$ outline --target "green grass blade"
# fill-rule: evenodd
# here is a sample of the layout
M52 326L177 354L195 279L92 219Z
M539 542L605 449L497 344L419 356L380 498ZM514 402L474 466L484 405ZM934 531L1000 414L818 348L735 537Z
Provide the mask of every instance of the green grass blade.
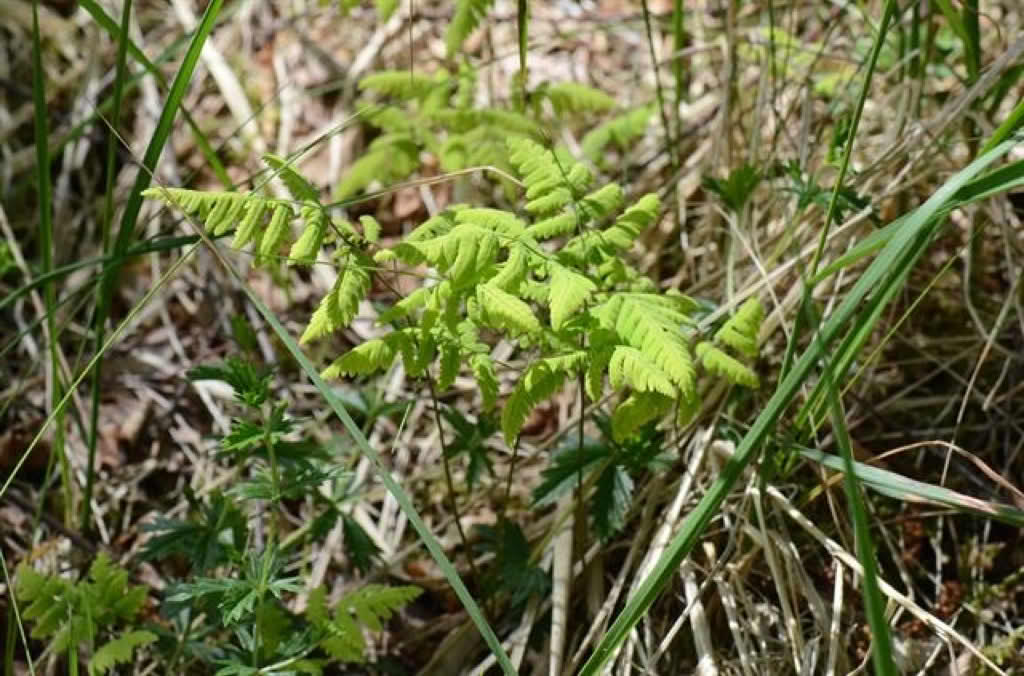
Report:
M787 374L739 444L735 452L700 502L689 515L652 570L603 637L581 672L581 676L595 676L600 673L676 572L680 563L691 551L742 473L773 430L777 422L833 342L851 319L860 313L863 302L879 288L885 288L893 280L902 279L923 249L913 249L914 241L929 227L935 216L958 192L990 164L1008 152L1015 144L1009 140L981 156L954 176L908 217L821 328L821 332Z
M823 379L831 416L834 437L839 447L844 468L844 484L849 505L849 510L854 524L856 552L863 570L862 587L866 615L871 632L872 658L876 673L882 676L897 676L898 672L894 662L891 631L886 615L885 604L878 580L878 566L867 513L854 465L852 447L845 421L845 415L837 389L835 376L830 360L826 358L823 373ZM820 352L826 354L825 348L821 347Z
M104 275L99 289L93 326L96 345L102 345L104 341L104 329L126 254L135 236L136 224L142 203L142 191L147 188L159 157L169 137L173 123L203 47L213 27L220 10L223 0L211 0L193 36L183 61L177 73L155 129L148 145L131 191L128 196L115 241L109 252L112 257L111 265ZM99 360L93 373L95 391L102 376L102 360ZM90 517L88 500L83 515L83 523L87 525ZM120 43L122 49L127 49L127 35Z
M132 0L124 0L118 42L110 124L112 129L108 137L104 207L101 224L102 251L107 255L110 251L110 240L111 226L114 216L115 165L117 156L117 131L119 127L121 109L127 76L126 60L128 41L127 28L130 24ZM90 401L91 413L87 439L87 454L86 483L80 528L84 532L88 532L91 515L91 507L95 476L95 460L98 437L99 413L102 383L98 368L92 380ZM96 326L95 336L97 350L102 344L103 326ZM97 308L104 302L101 296L97 296ZM102 290L103 284L97 288Z
M860 462L854 462L854 471L859 481L868 487L883 495L897 500L917 503L926 502L986 518L994 519L1015 527L1024 527L1024 511L1006 504L987 501L960 493L944 487L916 480L894 472ZM811 448L800 448L797 452L806 459L839 472L849 472L842 458Z
M125 40L128 51L134 59L156 78L162 88L167 88L167 82L160 70L131 39L121 28L125 23L118 24L93 0L80 0L79 5L88 12L95 22L116 40ZM187 109L182 108L181 112L195 139L197 146L210 168L225 188L230 189L233 184L215 150L207 137L200 129Z
M32 40L34 131L36 155L36 179L39 222L39 242L43 275L51 272L54 266L53 249L52 195L48 115L46 100L46 80L42 62L42 49L38 11L38 0L32 2ZM72 482L64 444L64 430L63 407L57 406L63 395L60 365L59 333L56 322L56 284L54 280L45 284L43 288L50 364L51 392L51 409L58 415L51 453L59 459L61 470L61 482L64 495L65 523L69 523L73 508Z

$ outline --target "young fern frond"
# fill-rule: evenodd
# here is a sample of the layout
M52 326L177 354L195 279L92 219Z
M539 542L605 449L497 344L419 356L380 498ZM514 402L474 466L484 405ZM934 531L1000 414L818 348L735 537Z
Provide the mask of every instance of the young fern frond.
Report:
M732 317L728 319L716 333L714 337L716 341L724 344L749 357L756 357L758 353L757 344L760 327L764 317L763 307L757 297L752 297L741 306Z
M558 114L590 112L600 112L610 110L616 107L615 99L601 90L576 82L562 82L549 85L540 92L548 99Z
M263 160L282 181L295 200L302 202L318 202L318 192L307 179L297 172L289 161L267 152L263 156Z
M643 136L648 126L650 120L656 108L652 105L639 107L615 117L600 125L586 134L581 141L581 147L585 156L599 166L604 166L604 150L610 145L615 145L621 150L626 150L634 140Z
M611 419L613 438L620 443L646 424L663 416L671 409L675 400L658 392L640 391L634 391L616 407Z
M344 662L360 663L365 661L366 645L362 629L378 632L383 630L383 622L422 593L420 588L412 586L394 587L376 584L371 584L344 595L336 606L332 617L327 605L325 588L319 587L310 593L305 614L311 625L324 636L320 643L321 647L334 659Z
M98 648L89 661L88 667L90 676L96 676L107 672L117 665L132 662L135 658L134 654L136 649L154 642L159 638L151 632L143 630L128 631L117 638L110 641Z
M351 252L341 269L333 287L323 298L300 339L300 343L305 343L328 335L349 325L356 316L360 302L365 298L370 289L372 281L370 273L371 260L363 254Z
M395 70L393 71L379 71L363 77L358 84L359 89L365 91L367 90L401 99L422 99L437 86L439 81L437 77L407 70ZM445 73L440 73L443 82Z
M541 360L530 366L520 378L515 389L506 401L502 414L501 422L503 434L506 442L510 447L515 445L523 425L532 410L552 397L562 386L568 375L566 371L553 369L546 360Z
M757 375L749 368L733 357L716 347L711 343L705 341L698 344L695 349L695 353L707 371L724 377L732 383L752 388L760 387Z
M556 263L551 263L549 266L551 281L550 301L551 325L554 330L560 330L569 318L584 306L593 293L597 291L597 285L585 276Z
M479 25L493 4L495 0L457 0L453 17L448 27L445 38L447 53L450 56L456 53L475 28Z

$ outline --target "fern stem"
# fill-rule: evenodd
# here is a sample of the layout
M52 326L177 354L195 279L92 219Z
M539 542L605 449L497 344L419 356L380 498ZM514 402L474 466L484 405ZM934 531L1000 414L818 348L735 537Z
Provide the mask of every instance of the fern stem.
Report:
M472 575L477 582L481 579L473 557L469 542L462 524L454 486L440 412L440 403L437 396L433 380L428 374L426 380L429 388L435 420L438 430L439 444L441 448L442 462L450 505L457 530L459 534Z

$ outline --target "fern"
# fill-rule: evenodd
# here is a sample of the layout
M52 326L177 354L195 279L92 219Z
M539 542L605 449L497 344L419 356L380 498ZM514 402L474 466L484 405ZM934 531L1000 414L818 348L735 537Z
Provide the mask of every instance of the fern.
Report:
M524 423L532 410L555 394L565 381L568 372L560 367L564 364L545 359L535 363L521 376L517 385L507 401L502 413L502 429L506 442L511 446L515 444Z
M558 113L600 112L613 109L616 105L615 99L604 92L595 88L577 82L564 82L549 85L542 90L542 95L549 100Z
M749 357L756 357L758 353L757 344L760 327L764 317L764 310L756 297L746 301L729 320L728 319L715 334L715 340L728 346Z
M349 325L356 315L359 304L369 291L372 282L370 272L371 262L366 256L353 252L347 256L347 261L341 269L335 283L330 292L323 298L300 339L302 344L325 336Z
M586 157L600 166L604 166L604 152L607 147L613 145L622 150L626 150L634 140L644 135L655 109L653 105L639 107L615 117L600 125L586 134L581 141L581 147Z
M448 27L445 38L445 42L448 55L452 56L460 49L463 43L480 23L493 4L495 0L457 0L454 15Z
M157 636L151 632L142 630L127 632L119 637L106 643L97 650L89 662L89 670L90 676L106 673L116 665L133 661L135 650L157 640Z
M759 387L758 378L754 372L736 359L719 349L709 342L702 342L697 345L695 352L701 360L704 367L708 372L721 375L733 383L753 388Z
M395 611L406 605L422 593L421 588L410 586L394 587L372 584L347 594L338 601L332 618L326 603L326 593L323 587L316 588L309 596L306 613L307 620L324 636L320 643L321 647L337 661L361 663L365 660L365 642L362 629L377 632L383 631L383 622L390 618Z
M42 575L23 562L17 570L15 593L24 606L22 618L33 625L31 635L35 638L51 638L54 651L59 653L77 649L82 644L94 644L99 634L110 630L115 626L133 623L144 603L147 592L146 587L129 585L127 571L115 565L105 553L100 553L89 568L87 579L76 582L56 576ZM130 652L130 646L114 645L109 652L117 656L124 654L123 647Z

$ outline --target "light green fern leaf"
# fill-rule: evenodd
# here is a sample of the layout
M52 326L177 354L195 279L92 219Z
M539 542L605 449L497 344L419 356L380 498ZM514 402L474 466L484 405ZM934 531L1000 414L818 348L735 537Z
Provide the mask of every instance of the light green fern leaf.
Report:
M289 262L293 264L313 264L321 248L327 229L327 216L322 207L316 204L306 204L301 208L300 217L303 223L303 232L293 245L289 254Z
M615 117L592 130L585 135L581 142L581 147L585 155L599 166L603 166L603 151L610 145L616 145L619 149L626 150L635 139L644 136L650 120L656 108L652 105L642 106Z
M266 200L258 200L249 203L245 214L238 226L231 246L239 249L253 242L257 248L263 232L262 228L265 215L270 205Z
M363 235L366 240L371 243L377 243L379 239L381 231L381 225L372 215L364 215L360 217L360 222L363 227Z
M336 379L346 375L365 375L389 368L402 347L399 339L394 338L401 333L396 332L382 338L372 339L357 346L337 359L326 369L320 374L323 379Z
M723 376L732 383L754 388L759 387L759 381L756 374L749 368L734 358L708 342L700 342L695 349L696 354L700 359L705 369L709 372Z
M602 232L602 239L604 243L618 250L625 250L630 248L638 236L657 219L660 208L660 201L657 195L649 192L624 211L616 220L613 225Z
M460 370L462 354L458 346L450 343L446 343L441 346L440 372L437 383L437 388L442 391L449 389L453 384Z
M580 216L574 211L568 210L560 214L533 223L527 230L527 234L541 241L567 234L576 229L580 221Z
M247 202L248 196L244 194L234 193L221 193L216 198L215 204L208 214L204 225L206 229L217 237L231 229L238 219Z
M555 394L566 380L566 371L553 370L541 362L537 362L524 372L512 393L509 397L502 412L502 431L507 444L514 447L524 423L532 410Z
M609 379L613 388L620 389L625 385L642 392L657 392L669 397L678 396L678 391L674 384L661 370L657 364L638 349L627 346L620 346L615 349L608 366Z
M407 316L426 305L434 289L429 287L420 287L404 298L398 301L385 311L378 316L378 324L385 324L390 323Z
M611 418L613 439L621 443L642 426L653 420L658 419L671 409L674 399L655 392L633 392L615 408Z
M552 329L560 330L568 319L580 309L597 289L596 285L588 278L561 265L553 263L549 265L551 279L551 290L549 296Z
M498 273L489 279L488 283L515 295L521 284L526 278L530 256L527 246L517 245L510 248L507 260L499 266Z
M620 186L614 183L610 183L585 196L581 201L581 205L587 214L594 220L599 220L612 213L622 208L624 201L624 194Z
M334 189L334 200L344 200L362 191L375 181L386 183L408 176L418 168L420 147L408 133L395 133L378 137L358 160L351 165Z
M562 82L547 86L544 93L559 114L570 113L599 112L613 109L616 105L615 99L603 91L580 83L570 82Z
M345 595L340 599L336 610L338 614L347 612L355 616L363 626L372 631L378 632L383 630L382 622L388 620L392 614L423 593L421 588L413 586L392 586L377 584L370 584Z
M141 630L127 632L115 639L108 642L96 650L89 662L89 676L94 676L105 673L118 664L133 662L134 653L136 649L156 641L158 637L152 632Z
M435 85L434 78L425 74L408 70L394 71L378 71L364 77L358 82L359 89L372 91L382 94L404 99L421 98L427 95Z
M536 334L541 332L541 325L528 305L517 297L491 284L482 284L477 287L476 298L483 316L488 324L496 328L502 328L514 334Z
M485 410L490 411L495 407L499 390L499 385L493 361L489 355L483 354L475 354L470 360L470 366L479 387Z
M347 326L357 315L359 304L369 291L372 281L368 266L369 260L361 256L351 255L342 269L330 292L325 295L311 319L300 340L303 344L330 334Z
M269 224L261 240L259 251L260 257L264 259L271 258L277 255L282 243L288 238L290 227L290 221L294 214L290 206L283 204L279 204L274 207Z
M569 189L563 187L555 189L528 202L524 206L525 210L534 215L543 215L551 213L564 207L572 201L573 195Z
M715 340L729 346L741 353L752 358L757 356L758 352L757 342L761 324L764 317L764 312L760 302L755 296L745 302L730 319L726 321L714 336Z
M526 225L513 214L499 209L485 208L466 208L458 211L455 216L456 222L462 224L471 224L486 230L492 230L500 236L511 239L515 239L521 236L526 230Z
M494 3L494 0L457 0L453 17L448 27L445 38L446 49L449 56L456 54L464 42L479 24Z
M294 169L291 163L283 158L266 152L263 156L264 162L273 170L285 185L295 200L302 202L318 202L318 192L309 181Z

